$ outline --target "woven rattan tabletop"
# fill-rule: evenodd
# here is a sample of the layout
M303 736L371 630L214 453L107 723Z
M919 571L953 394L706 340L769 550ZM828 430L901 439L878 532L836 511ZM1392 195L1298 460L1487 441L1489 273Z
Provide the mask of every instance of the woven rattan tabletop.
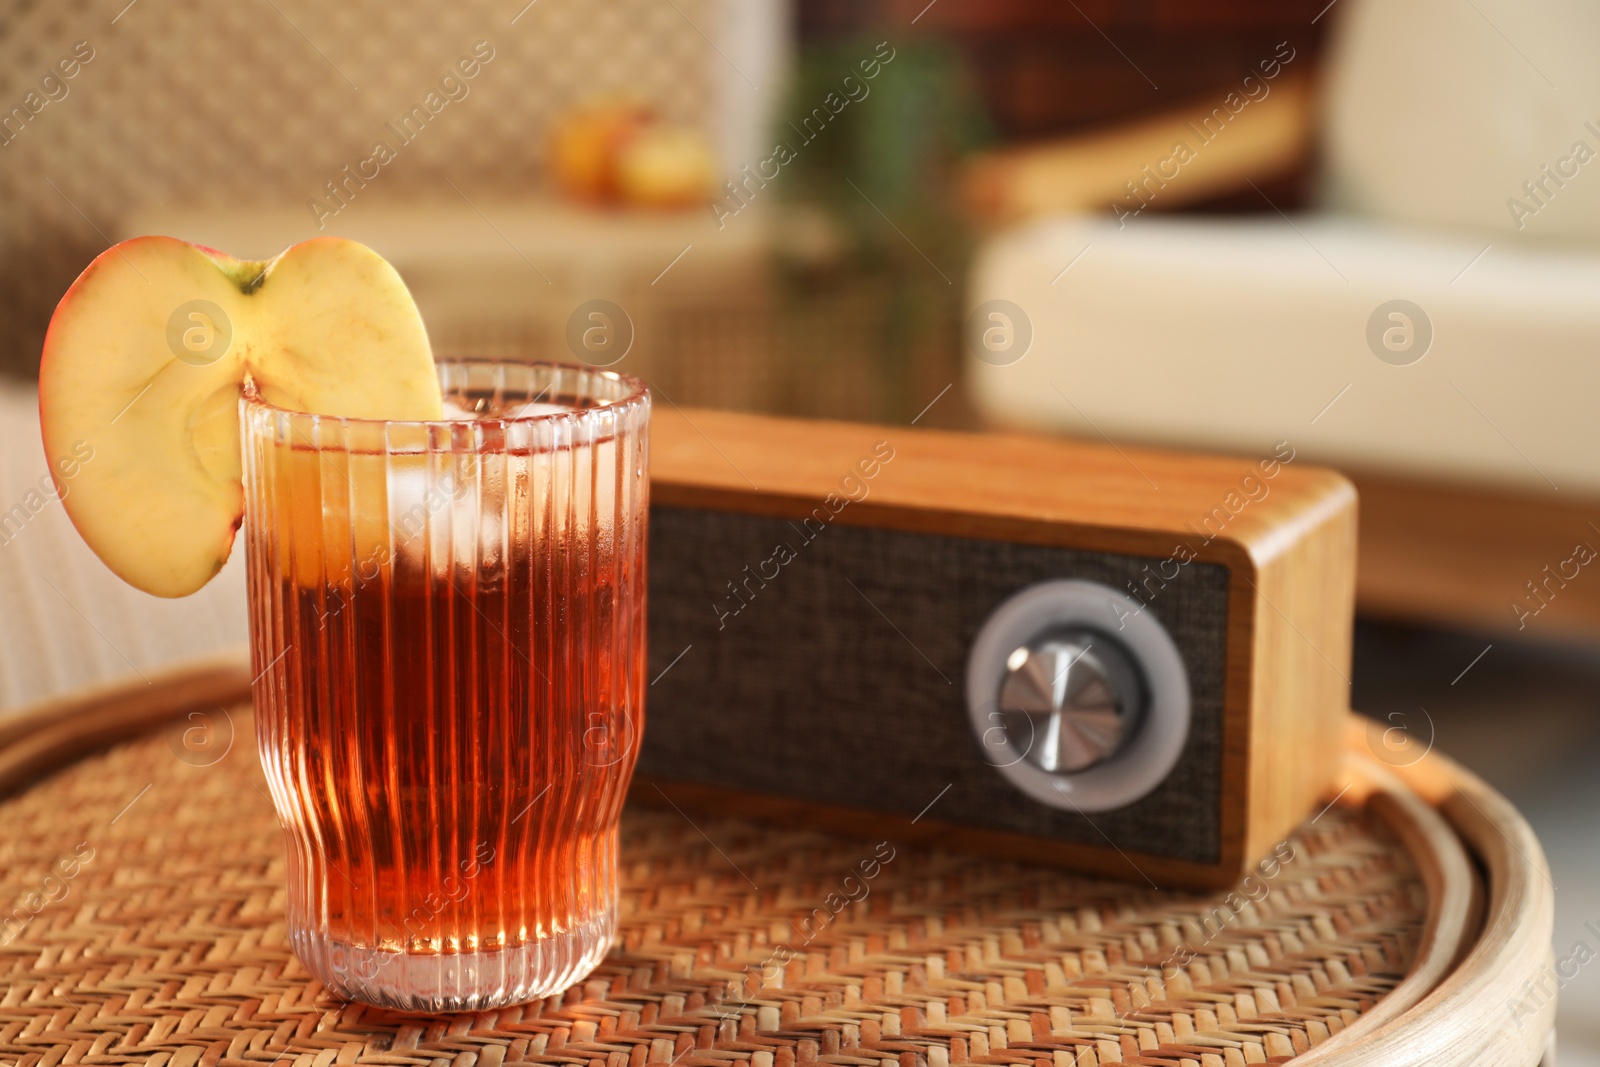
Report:
M1290 1056L1326 1040L1368 1009L1408 972L1425 919L1428 897L1411 858L1374 816L1333 807L1292 837L1274 871L1238 894L1180 895L911 845L844 839L636 807L624 819L622 942L588 980L561 997L488 1013L448 1017L401 1015L330 998L290 954L284 933L284 843L254 755L252 716L242 705L212 724L216 742L198 754L168 729L79 760L4 801L0 875L10 908L0 940L7 992L0 1008L0 1056L17 1064L253 1065L582 1063L606 1066L827 1063L1240 1064Z

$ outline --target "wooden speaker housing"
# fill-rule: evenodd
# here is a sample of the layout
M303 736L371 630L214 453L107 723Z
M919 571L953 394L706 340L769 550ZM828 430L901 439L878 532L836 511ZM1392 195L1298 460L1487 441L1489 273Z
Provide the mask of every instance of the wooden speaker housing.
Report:
M924 840L1165 885L1221 886L1233 883L1310 812L1337 775L1347 706L1355 566L1356 494L1343 476L1298 462L1287 441L1257 459L1192 455L1015 434L966 434L676 409L659 403L652 423L648 714L634 794L643 801L802 823L841 832ZM1060 578L1092 582L1129 597L1169 634L1185 672L1193 711L1176 761L1160 784L1131 802L1096 812L1043 804L1013 786L984 751L965 693L968 656L987 619L1019 590ZM1111 638L1129 614L1108 596L1103 632Z

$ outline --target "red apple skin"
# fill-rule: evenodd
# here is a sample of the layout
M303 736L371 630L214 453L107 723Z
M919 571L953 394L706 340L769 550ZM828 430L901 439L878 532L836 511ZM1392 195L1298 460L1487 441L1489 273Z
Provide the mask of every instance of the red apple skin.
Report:
M225 564L243 517L243 489L236 477L213 486L209 523L190 523L184 535L194 541L192 555L199 557L181 575L169 572L152 577L124 552L104 550L106 507L94 507L94 486L111 467L111 476L136 453L137 441L124 445L127 428L115 409L88 420L71 417L82 403L82 383L86 375L114 375L117 368L85 366L72 358L73 341L95 317L94 296L139 271L138 262L173 255L201 255L194 247L170 237L152 236L121 242L97 256L67 290L52 317L41 354L39 392L41 431L56 492L76 530L113 572L132 585L160 595L183 595L193 589L170 592L166 589L206 581ZM218 370L202 377L222 379L238 375L225 360ZM125 517L137 530L148 522L129 509ZM160 511L149 517L160 522ZM218 269L218 282L227 286Z

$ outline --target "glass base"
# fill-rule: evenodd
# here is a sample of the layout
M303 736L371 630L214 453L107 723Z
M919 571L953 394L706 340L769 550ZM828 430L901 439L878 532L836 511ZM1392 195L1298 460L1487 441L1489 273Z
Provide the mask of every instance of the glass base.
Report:
M608 912L587 923L560 934L510 949L442 954L414 954L352 946L307 930L292 930L290 940L294 953L333 996L401 1011L437 1013L487 1010L530 1001L559 993L587 977L608 952L614 942L614 915Z

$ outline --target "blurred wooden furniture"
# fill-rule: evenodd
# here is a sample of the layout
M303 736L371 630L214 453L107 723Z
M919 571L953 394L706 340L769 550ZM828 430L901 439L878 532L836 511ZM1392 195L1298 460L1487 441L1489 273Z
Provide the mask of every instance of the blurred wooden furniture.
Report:
M1331 19L1318 17L1328 0L1191 0L1182 4L1134 4L1087 0L1066 4L1051 0L1009 0L980 4L930 3L926 0L796 0L801 43L851 37L900 40L909 34L934 39L960 54L1001 137L1008 143L1074 134L1169 111L1173 104L1233 81L1283 40L1314 60Z
M1364 469L1346 470L1361 496L1357 601L1362 614L1406 621L1428 621L1532 637L1594 640L1600 633L1600 579L1573 564L1575 548L1586 545L1600 551L1600 504L1589 496L1571 497L1435 481Z
M993 151L973 160L966 174L965 195L972 215L991 226L1012 224L1060 213L1102 212L1115 203L1137 212L1142 203L1129 190L1141 186L1159 211L1180 208L1235 191L1246 177L1265 183L1304 167L1313 144L1314 122L1312 78L1302 70L1275 78L1261 100L1235 117L1223 109L1225 129L1212 117L1223 95L1106 130L1038 144ZM1182 181L1149 178L1145 168L1171 157L1175 143L1189 141L1196 149L1193 160L1182 165ZM1200 137L1214 133L1216 141L1199 144Z

